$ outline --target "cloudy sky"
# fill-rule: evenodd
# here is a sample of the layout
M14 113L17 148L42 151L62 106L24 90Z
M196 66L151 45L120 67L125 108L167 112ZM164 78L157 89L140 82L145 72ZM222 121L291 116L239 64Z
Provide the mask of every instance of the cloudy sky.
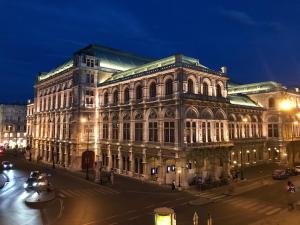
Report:
M48 71L70 58L75 51L91 43L96 43L156 58L162 58L178 52L199 59L201 63L217 71L221 66L226 65L231 79L237 82L243 83L273 80L289 85L300 84L300 1L263 0L241 1L203 1L199 0L191 1L164 0L132 1L71 0L51 0L45 1L39 0L0 0L0 19L1 23L0 42L0 102L9 102L24 101L33 96L33 86L37 73L43 71Z

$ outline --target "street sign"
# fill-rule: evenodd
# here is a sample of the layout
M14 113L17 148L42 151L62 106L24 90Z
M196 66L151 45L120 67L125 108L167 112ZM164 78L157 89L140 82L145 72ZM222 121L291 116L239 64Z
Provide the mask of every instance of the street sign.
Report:
M199 221L199 218L197 213L195 211L193 218L193 225L198 225Z

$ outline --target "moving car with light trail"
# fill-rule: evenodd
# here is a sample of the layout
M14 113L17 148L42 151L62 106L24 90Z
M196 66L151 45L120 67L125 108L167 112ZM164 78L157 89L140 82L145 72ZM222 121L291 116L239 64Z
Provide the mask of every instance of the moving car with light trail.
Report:
M5 169L12 169L13 168L13 164L11 162L7 161L3 161L2 164L2 168Z
M33 177L29 177L25 183L23 184L25 185L23 185L26 190L35 190L37 188L38 184L38 178Z

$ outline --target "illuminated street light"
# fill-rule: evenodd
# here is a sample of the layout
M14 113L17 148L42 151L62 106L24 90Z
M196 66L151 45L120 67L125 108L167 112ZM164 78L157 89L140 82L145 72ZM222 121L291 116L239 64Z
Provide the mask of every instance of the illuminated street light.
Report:
M158 208L154 209L155 219L155 225L174 225L176 224L175 213L173 209L164 207L162 208Z
M181 183L180 179L181 169L180 168L177 170L178 174L179 178L178 176L179 180L178 187L181 187Z
M298 125L300 123L298 121L294 121L293 123L294 125Z
M300 113L298 113L296 114L299 119L300 117Z
M281 110L288 111L292 109L293 107L294 109L292 102L290 100L286 99L284 100L282 100L279 105L279 106Z

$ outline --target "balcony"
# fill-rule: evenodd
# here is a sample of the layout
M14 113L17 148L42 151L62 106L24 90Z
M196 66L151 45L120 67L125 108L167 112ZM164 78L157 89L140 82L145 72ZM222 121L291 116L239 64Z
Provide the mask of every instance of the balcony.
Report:
M226 147L230 147L234 146L234 143L231 141L224 141L222 142L205 142L199 143L201 142L191 143L186 143L187 148L188 147L195 148L217 148Z
M200 94L188 93L182 93L181 96L181 98L190 99L198 100L209 101L219 102L228 103L230 102L227 98L214 96L208 96Z

